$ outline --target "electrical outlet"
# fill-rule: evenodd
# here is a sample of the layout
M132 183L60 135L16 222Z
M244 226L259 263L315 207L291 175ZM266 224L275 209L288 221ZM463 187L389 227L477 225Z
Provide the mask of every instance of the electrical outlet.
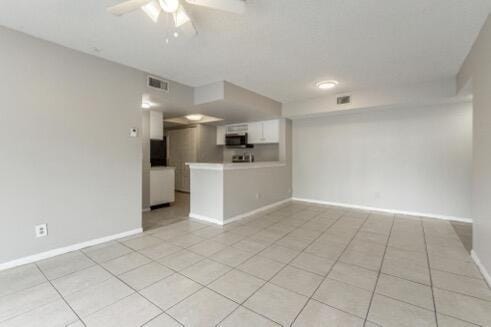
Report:
M35 233L36 237L44 237L48 235L47 224L43 224L35 226Z
M136 128L131 128L130 131L130 137L137 137L138 135L138 129Z

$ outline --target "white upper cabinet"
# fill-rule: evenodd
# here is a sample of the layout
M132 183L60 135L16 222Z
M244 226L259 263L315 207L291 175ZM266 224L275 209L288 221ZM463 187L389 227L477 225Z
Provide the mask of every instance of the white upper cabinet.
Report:
M155 140L163 140L164 133L163 120L163 114L162 112L154 111L150 111L150 139Z
M280 135L280 120L270 120L266 121L255 122L244 124L238 124L222 126L217 126L217 145L225 145L225 138L226 134L243 133L248 133L248 144L262 144L279 143Z
M279 143L280 133L280 121L278 120L271 120L262 122L263 129L262 127L263 134L262 137L262 142L260 143Z
M225 145L225 144L226 126L218 126L217 129L217 134L216 132L217 138L217 145Z

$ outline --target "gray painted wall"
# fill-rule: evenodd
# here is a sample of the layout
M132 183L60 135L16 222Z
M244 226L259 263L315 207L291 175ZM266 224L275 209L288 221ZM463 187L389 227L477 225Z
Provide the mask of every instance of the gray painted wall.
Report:
M49 250L136 229L141 227L142 181L142 149L141 138L129 138L129 128L141 126L141 100L142 88L145 84L145 74L138 71L0 27L0 58L2 75L0 79L0 120L2 127L0 131L0 200L0 263ZM49 236L35 239L34 225L48 223Z
M474 45L463 65L459 74L459 84L463 86L470 81L473 95L474 123L473 134L474 142L472 188L472 215L474 220L473 229L473 249L488 272L491 273L491 157L491 35L491 16L489 16Z
M412 212L443 215L465 218L471 218L470 206L472 143L472 107L470 103L420 108L389 109L297 120L293 121L293 183L294 197L346 204Z

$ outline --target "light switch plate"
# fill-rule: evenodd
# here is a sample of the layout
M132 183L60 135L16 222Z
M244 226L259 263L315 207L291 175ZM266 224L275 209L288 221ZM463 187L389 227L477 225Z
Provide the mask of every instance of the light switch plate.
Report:
M138 129L136 128L131 128L130 131L130 137L137 137L138 135Z

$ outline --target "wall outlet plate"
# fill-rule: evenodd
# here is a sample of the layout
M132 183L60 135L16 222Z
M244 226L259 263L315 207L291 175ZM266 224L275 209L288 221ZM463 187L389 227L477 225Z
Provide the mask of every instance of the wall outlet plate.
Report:
M138 129L136 128L131 128L130 131L130 137L137 137L138 135Z
M48 235L47 224L43 224L35 226L35 233L36 237L44 237Z

